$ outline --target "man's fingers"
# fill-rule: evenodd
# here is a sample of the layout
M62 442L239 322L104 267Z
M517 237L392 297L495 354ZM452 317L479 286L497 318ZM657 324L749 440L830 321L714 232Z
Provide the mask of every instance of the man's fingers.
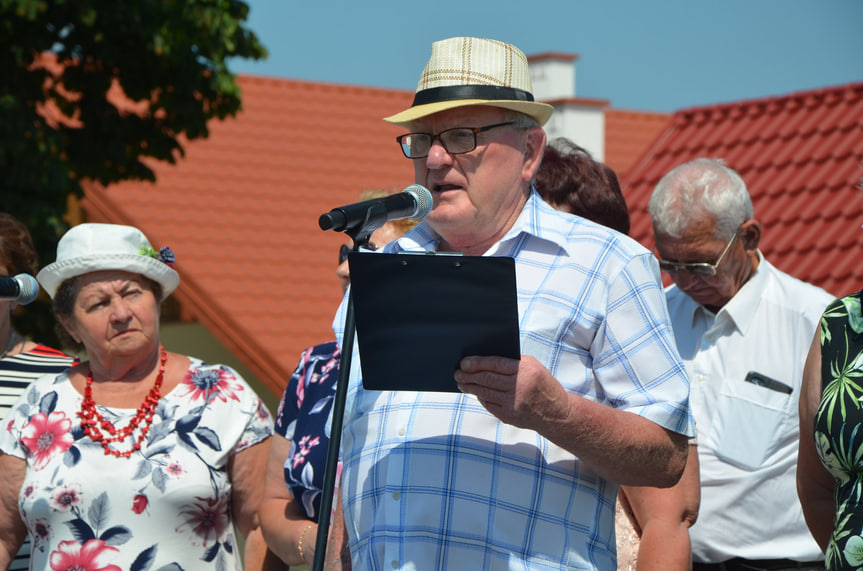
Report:
M471 373L481 371L489 371L505 375L515 375L518 371L520 361L516 359L512 359L498 356L469 356L462 359L460 363L461 370Z

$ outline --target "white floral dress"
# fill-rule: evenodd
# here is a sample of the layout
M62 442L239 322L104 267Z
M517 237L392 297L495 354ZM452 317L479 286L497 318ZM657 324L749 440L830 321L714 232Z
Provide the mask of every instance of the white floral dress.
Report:
M227 366L206 364L191 357L191 367L181 383L160 400L153 423L140 451L127 458L104 454L101 445L83 435L78 415L83 397L73 388L66 373L43 376L28 388L6 419L6 429L0 433L0 451L25 459L28 465L18 504L33 543L31 569L99 571L143 570L242 569L230 511L231 485L227 469L231 455L267 438L272 432L272 418L261 400L240 376ZM117 426L125 426L138 411L97 406L99 412Z

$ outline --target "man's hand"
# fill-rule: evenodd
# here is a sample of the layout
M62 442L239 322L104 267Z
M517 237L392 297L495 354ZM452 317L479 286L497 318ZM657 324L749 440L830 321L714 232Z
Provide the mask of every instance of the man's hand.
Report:
M687 456L688 439L636 414L611 407L567 392L546 368L533 357L524 354L520 360L498 357L464 357L454 377L463 392L475 395L488 412L507 424L534 431L558 446L572 453L602 477L610 481L631 486L650 486L667 487L675 484L683 471Z
M455 379L463 392L475 395L483 406L492 414L504 422L518 427L536 430L565 420L571 411L569 394L547 369L532 356L524 355L520 360L494 356L472 356L462 359L459 370L455 371Z

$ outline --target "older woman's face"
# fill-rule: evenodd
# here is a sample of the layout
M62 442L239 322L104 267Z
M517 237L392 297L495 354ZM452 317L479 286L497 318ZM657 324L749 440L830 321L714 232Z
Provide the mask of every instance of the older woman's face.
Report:
M115 270L93 272L80 277L77 284L77 293L73 307L72 315L60 320L72 337L83 344L91 358L104 358L112 356L133 356L139 353L144 354L152 350L153 345L159 343L159 303L148 280L137 274Z

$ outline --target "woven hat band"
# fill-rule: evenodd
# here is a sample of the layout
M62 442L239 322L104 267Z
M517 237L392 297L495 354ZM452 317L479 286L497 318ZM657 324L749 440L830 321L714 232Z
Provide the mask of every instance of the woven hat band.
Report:
M445 86L426 89L416 93L412 106L423 105L442 101L469 100L477 99L484 100L505 100L533 102L534 98L532 94L524 90L508 87L484 85L459 85L457 86Z

